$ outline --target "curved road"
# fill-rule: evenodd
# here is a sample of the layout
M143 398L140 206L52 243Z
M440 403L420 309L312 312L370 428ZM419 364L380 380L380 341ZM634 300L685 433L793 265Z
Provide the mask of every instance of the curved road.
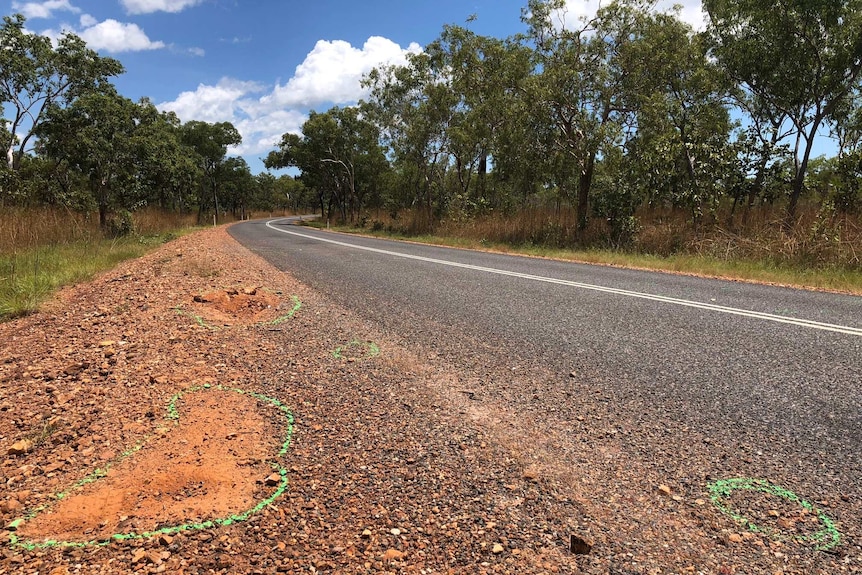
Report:
M850 296L461 250L342 235L295 226L287 219L241 223L229 228L235 239L279 268L392 333L474 371L483 367L468 353L472 341L495 346L498 360L521 366L535 365L559 375L554 385L592 388L620 407L620 414L645 426L658 417L669 422L670 441L686 443L686 430L694 429L709 440L718 460L730 448L769 456L761 474L816 489L818 498L840 498L852 509L862 508L862 297Z

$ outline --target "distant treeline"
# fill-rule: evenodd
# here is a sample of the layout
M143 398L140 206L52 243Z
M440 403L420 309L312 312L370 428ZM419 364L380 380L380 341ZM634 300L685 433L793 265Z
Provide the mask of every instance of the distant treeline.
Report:
M675 211L693 231L718 226L733 228L762 205L782 211L780 226L788 233L813 209L820 224L833 216L857 221L862 207L862 91L862 0L816 1L703 0L708 22L705 32L696 33L674 13L658 13L651 2L620 0L604 5L594 17L573 24L565 15L565 0L530 0L521 13L524 33L504 39L479 35L466 26L445 26L439 38L402 65L375 69L363 79L369 96L357 106L311 113L300 134L287 133L265 162L268 168L296 168L301 176L251 175L243 159L225 157L228 146L238 144L240 136L231 124L180 123L172 113L159 113L149 101L132 102L117 94L108 80L123 71L116 60L99 57L74 35L65 35L55 49L47 39L23 32L23 17L5 18L0 39L0 98L15 117L7 118L0 133L9 151L7 166L0 173L0 202L16 204L65 204L81 209L99 209L103 223L112 210L148 205L209 214L214 211L285 208L319 210L327 220L357 222L373 210L395 217L409 209L421 232L447 220L518 214L543 208L573 214L571 242L595 237L618 246L632 242L640 232L643 214ZM818 157L818 143L828 140L834 153ZM28 116L33 128L21 129Z
M276 177L268 173L253 175L243 158L227 157L228 146L241 144L241 135L231 123L181 122L172 112L159 112L148 99L135 102L119 94L110 80L123 72L123 66L115 59L99 56L75 34L65 33L54 47L48 38L27 32L22 15L4 17L0 32L0 101L4 113L0 123L0 141L7 156L0 166L0 206L32 207L61 206L84 212L98 212L100 223L106 231L121 232L128 230L129 212L147 206L184 213L197 211L199 219L211 221L211 215L229 212L240 218L251 210L284 210L299 209L308 193L301 182L290 176Z

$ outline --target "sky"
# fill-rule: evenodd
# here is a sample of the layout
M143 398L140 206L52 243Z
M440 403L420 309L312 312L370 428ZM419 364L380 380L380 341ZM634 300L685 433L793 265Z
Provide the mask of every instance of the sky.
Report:
M174 110L182 121L232 122L241 133L244 143L229 152L245 157L254 173L264 170L261 159L276 147L284 132L298 133L310 110L325 111L335 105L351 105L366 95L360 85L361 76L377 65L405 63L408 52L416 52L439 36L444 24L468 25L475 33L505 37L525 30L519 16L527 0L316 0L310 1L280 0L6 0L6 14L19 12L27 16L26 29L55 38L64 31L71 31L82 37L90 48L121 61L127 71L113 81L121 94L135 100L146 96L162 110ZM700 0L661 1L658 6L666 8L675 3L682 5L681 17L697 28L704 26ZM571 21L585 15L594 14L601 0L569 0L565 18Z

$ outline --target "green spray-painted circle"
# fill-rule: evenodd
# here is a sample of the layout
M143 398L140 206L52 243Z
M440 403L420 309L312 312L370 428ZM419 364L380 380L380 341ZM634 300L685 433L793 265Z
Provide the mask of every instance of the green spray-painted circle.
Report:
M269 326L277 326L293 318L296 313L302 308L302 302L298 296L294 295L291 298L293 306L287 313L269 321L258 322L253 325L260 327ZM177 314L191 318L199 325L213 331L220 331L222 328L213 325L201 316L193 312L185 310L182 305L178 305L174 309Z
M378 345L370 341L362 341L358 339L355 339L346 344L338 347L333 351L333 357L336 359L344 359L344 352L348 349L355 348L359 348L363 350L366 358L372 358L377 357L380 353L380 349Z
M37 542L19 539L15 531L10 533L10 545L30 551L55 547L67 548L71 547L106 546L115 541L146 539L161 535L172 535L183 532L207 529L245 521L272 503L285 492L288 484L286 468L276 461L272 461L271 466L280 476L280 481L275 491L268 497L245 511L222 518L214 519L199 523L192 523L166 527L148 532L115 534L105 539L81 542L52 540ZM185 395L206 390L217 390L235 393L251 397L262 403L274 406L284 415L287 423L287 431L276 458L281 458L286 455L291 443L294 425L293 415L287 407L277 399L265 395L236 388L207 384L200 386L196 386L176 394L170 399L167 410L167 419L176 421L180 418L176 403ZM76 489L106 476L110 465L102 469L98 469L65 491L55 495L57 500L63 499ZM16 529L48 509L47 505L33 511L24 518L14 521L10 526ZM140 450L146 440L120 455L118 462Z
M755 523L740 512L733 509L725 500L736 490L750 490L775 496L797 504L807 511L816 515L822 528L813 534L793 537L796 541L815 544L818 550L830 550L837 546L841 539L841 534L832 519L809 502L801 498L794 493L782 487L761 479L745 478L734 478L714 482L708 486L712 502L717 508L737 522L743 525L750 531L756 533L763 533L772 537L779 537L780 533L775 530Z

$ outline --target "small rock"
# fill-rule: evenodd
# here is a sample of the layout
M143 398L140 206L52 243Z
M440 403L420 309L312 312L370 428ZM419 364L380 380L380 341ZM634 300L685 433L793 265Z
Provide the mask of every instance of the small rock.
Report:
M662 494L666 496L671 496L672 492L672 490L669 486L665 485L659 485L657 489Z
M569 544L570 552L577 555L585 555L589 554L592 550L592 545L588 542L582 538L576 535L571 534Z
M69 376L75 376L77 375L86 368L86 365L82 363L76 363L69 365L63 369L63 373Z
M492 553L496 555L503 553L504 549L504 547L499 543L495 543L492 549Z
M22 504L18 500L14 499L10 499L0 504L0 511L8 513L14 512L22 508Z
M148 554L146 550L142 549L138 549L133 553L132 562L133 565L138 564L149 562L151 559Z
M22 455L30 452L33 448L33 442L28 439L24 439L16 442L11 446L9 448L7 452L8 455Z
M733 543L741 543L743 542L743 538L740 534L736 533L730 533L727 538L728 542Z
M388 549L383 555L383 559L387 561L400 560L404 558L405 554L399 550L393 549Z
M116 341L112 340L104 340L100 342L99 342L98 346L104 348L111 347L115 345L116 345Z
M160 545L164 546L168 546L172 544L173 542L173 537L167 534L163 534L159 536L158 541Z
M528 481L533 482L537 482L539 477L538 472L533 468L527 468L523 473L523 478Z
M399 536L401 534L401 530L397 528L394 528L390 530L390 533L395 536Z
M266 486L276 486L280 484L282 480L282 476L278 473L274 473L266 478L265 483Z
M371 537L372 533L372 532L370 529L366 528L362 533L362 535L361 535L363 539L367 539Z

